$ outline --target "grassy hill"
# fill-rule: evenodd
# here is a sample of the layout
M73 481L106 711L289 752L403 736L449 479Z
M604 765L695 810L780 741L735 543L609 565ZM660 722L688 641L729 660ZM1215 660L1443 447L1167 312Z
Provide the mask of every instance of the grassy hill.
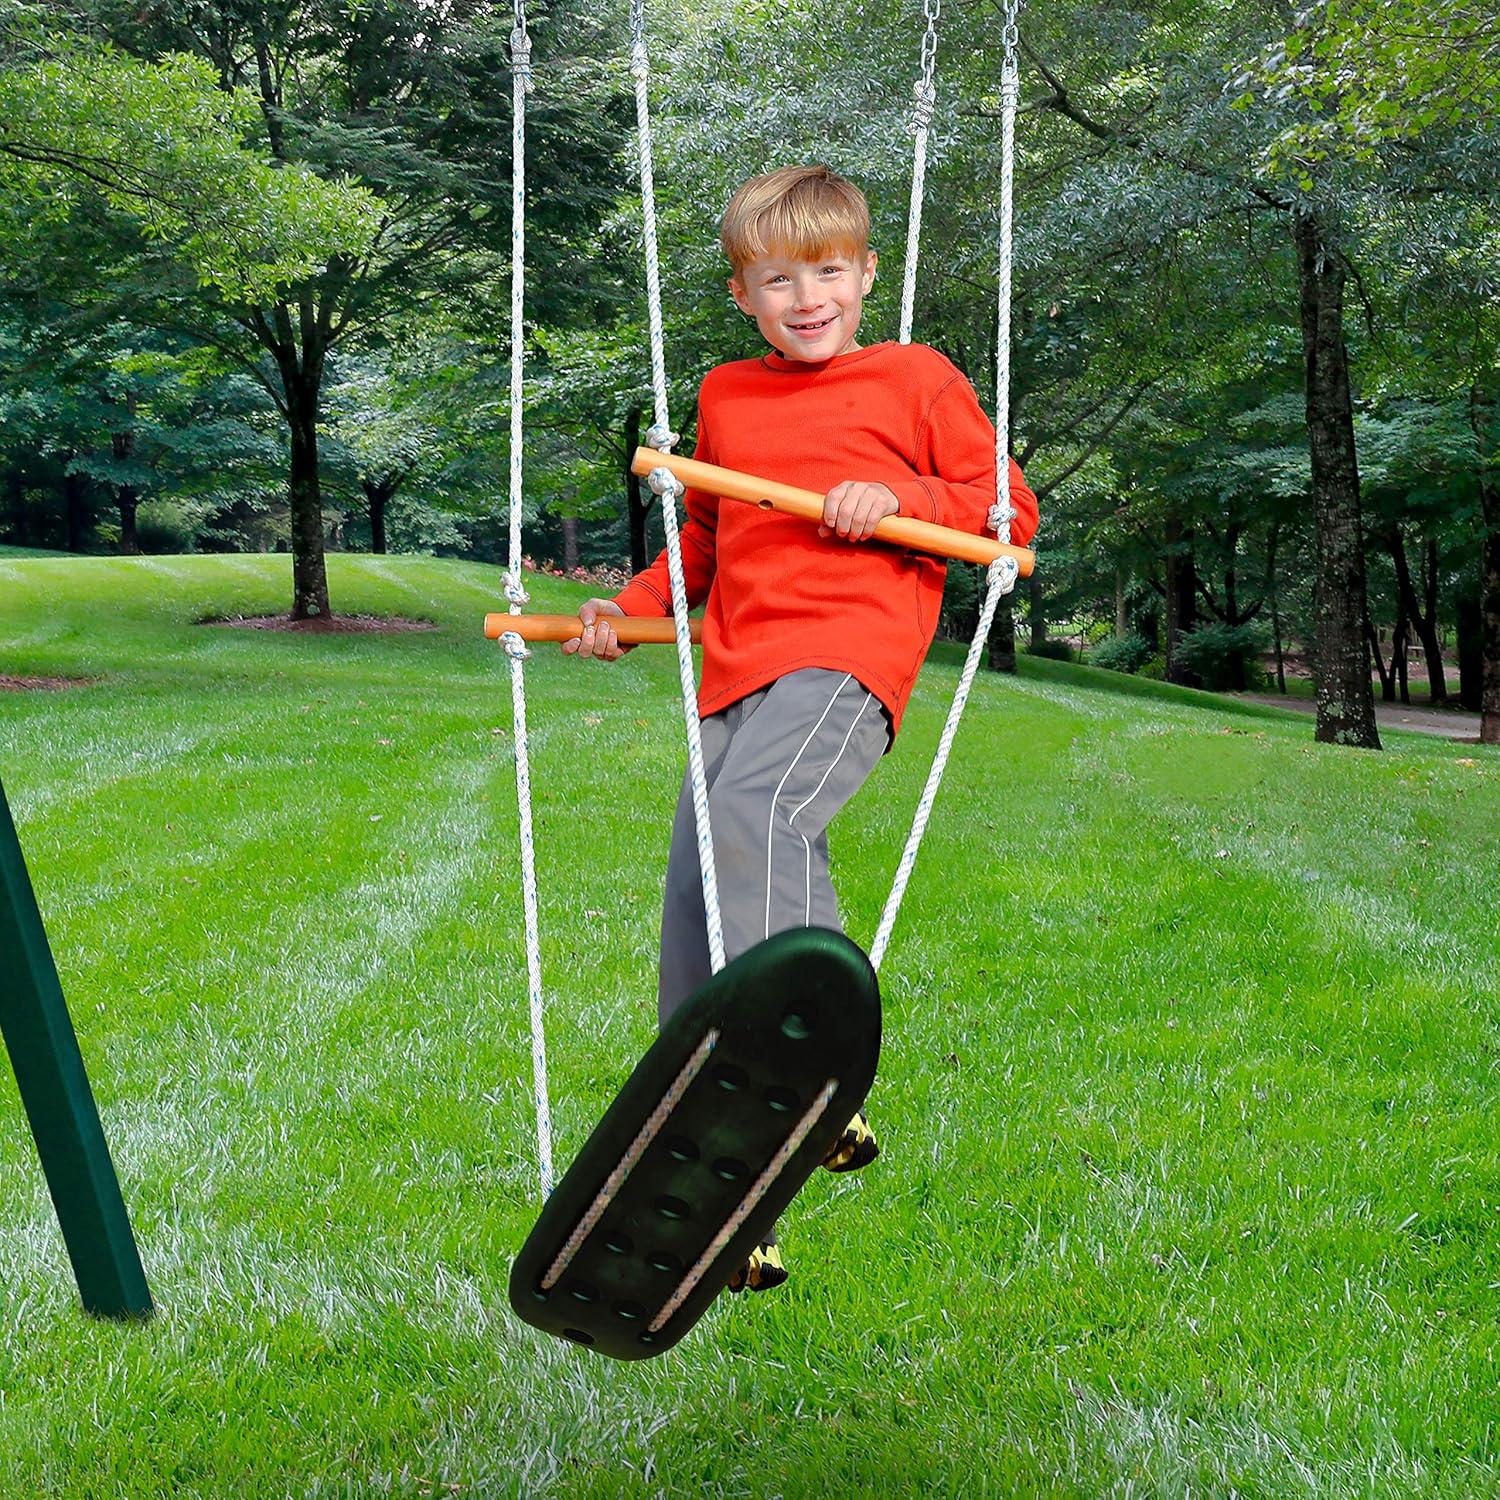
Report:
M426 618L434 631L309 637L193 624L205 614L274 612L290 595L285 558L22 559L0 558L0 674L88 679L68 692L0 693L0 765L161 1311L144 1327L98 1325L81 1316L10 1075L0 1069L0 1494L786 1495L1007 1494L1470 1495L1500 1491L1500 1032L1500 760L1490 751L1393 733L1381 755L1316 746L1307 720L1032 661L1019 679L980 678L884 973L886 1046L870 1107L884 1153L864 1174L814 1179L783 1221L788 1286L720 1305L667 1357L628 1367L541 1340L509 1315L505 1279L537 1202L508 671L478 626L499 595L495 570L415 558L332 558L337 608ZM528 665L552 1103L565 1162L652 1035L659 885L683 755L672 652L643 649L607 668L544 649ZM924 672L901 741L833 831L835 873L851 935L869 941L957 673L941 660ZM533 608L574 608L585 588L540 580Z

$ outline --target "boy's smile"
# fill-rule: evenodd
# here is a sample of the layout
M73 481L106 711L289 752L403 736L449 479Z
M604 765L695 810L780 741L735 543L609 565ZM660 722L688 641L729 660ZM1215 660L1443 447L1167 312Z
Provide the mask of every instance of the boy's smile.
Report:
M783 254L766 255L745 263L728 281L731 292L742 311L754 318L764 339L787 358L812 362L821 361L860 347L855 340L862 315L862 304L873 283L877 260L873 251L857 255L841 251L810 261Z

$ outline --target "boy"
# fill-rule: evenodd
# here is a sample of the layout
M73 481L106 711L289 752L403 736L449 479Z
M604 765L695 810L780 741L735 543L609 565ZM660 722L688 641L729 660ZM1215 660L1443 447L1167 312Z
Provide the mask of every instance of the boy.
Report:
M939 619L945 562L887 545L863 546L884 516L910 516L978 533L996 497L995 434L965 377L943 355L923 345L857 343L863 300L873 284L878 257L868 248L869 212L860 190L822 165L784 168L747 181L733 196L720 226L732 297L770 345L770 353L711 369L700 389L697 459L825 493L821 525L688 489L681 545L689 605L706 602L699 708L727 960L785 927L816 925L842 930L828 869L827 826L889 747ZM674 821L661 932L659 1013L662 1020L711 976L690 783L685 780ZM666 552L612 600L592 599L579 608L584 633L563 651L610 661L623 654L610 617L672 614ZM824 1163L835 1172L867 1165L879 1149L861 1113ZM730 1285L761 1290L787 1278L773 1236ZM1023 545L1037 529L1037 501L1011 460L1012 536Z

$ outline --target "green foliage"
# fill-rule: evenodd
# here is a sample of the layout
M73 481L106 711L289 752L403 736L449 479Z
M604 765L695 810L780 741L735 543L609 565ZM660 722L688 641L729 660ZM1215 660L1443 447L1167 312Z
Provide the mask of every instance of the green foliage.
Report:
M1381 146L1480 123L1492 125L1500 109L1500 35L1492 5L1471 0L1320 0L1301 13L1292 32L1265 47L1252 67L1238 78L1240 109L1260 108L1267 99L1299 101L1303 116L1285 124L1265 147L1261 159L1268 174L1294 173L1304 190L1312 189L1314 166L1340 156L1373 163Z
M1091 665L1118 672L1132 674L1140 670L1153 656L1154 648L1144 636L1132 632L1110 638L1093 647L1089 653L1088 660Z
M1212 621L1196 627L1182 636L1176 649L1185 665L1201 679L1205 688L1212 691L1224 689L1235 680L1235 667L1238 663L1248 683L1255 684L1261 676L1257 663L1269 640L1265 627L1259 624L1230 624L1220 621Z
M251 95L223 91L213 68L202 59L175 52L144 62L100 41L39 25L35 7L24 0L3 0L0 29L6 45L0 72L0 192L40 206L54 218L82 193L95 193L114 210L136 219L146 238L179 254L201 282L235 302L260 303L285 284L307 279L332 256L363 254L379 230L378 208L369 194L346 182L326 181L303 166L273 164L246 142L264 130L264 115Z
M1031 642L1025 646L1025 654L1050 660L1071 662L1076 660L1078 654L1068 641L1057 639L1046 639Z

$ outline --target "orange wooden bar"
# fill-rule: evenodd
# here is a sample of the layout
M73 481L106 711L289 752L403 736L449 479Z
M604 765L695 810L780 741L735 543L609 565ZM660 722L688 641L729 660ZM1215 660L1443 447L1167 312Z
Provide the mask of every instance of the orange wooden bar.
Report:
M493 641L508 631L513 631L529 642L562 642L580 637L583 627L577 615L567 615L488 613L485 618L485 636ZM675 625L672 617L604 616L622 644L669 644L675 641ZM701 642L702 620L695 618L690 621L691 640L695 643Z
M822 520L824 497L817 493L646 447L636 448L632 463L633 472L645 478L655 467L667 467L683 484L725 498L737 500L815 521ZM905 517L887 517L878 523L873 537L890 543L959 560L987 565L1003 555L1016 559L1022 577L1030 577L1034 567L1034 553L1028 549L1002 543L992 538Z

